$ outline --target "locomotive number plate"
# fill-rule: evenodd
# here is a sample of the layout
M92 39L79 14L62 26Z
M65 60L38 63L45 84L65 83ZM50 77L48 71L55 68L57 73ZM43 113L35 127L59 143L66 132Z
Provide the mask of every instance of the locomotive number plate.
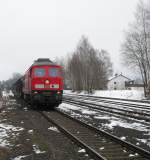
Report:
M35 84L35 88L44 88L44 84Z

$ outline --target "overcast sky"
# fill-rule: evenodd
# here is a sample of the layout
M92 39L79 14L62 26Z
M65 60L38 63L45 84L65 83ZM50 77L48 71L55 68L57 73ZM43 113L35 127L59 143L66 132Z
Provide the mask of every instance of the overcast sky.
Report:
M133 14L138 0L0 0L0 80L10 78L13 72L19 72L23 74L27 68L31 65L34 60L40 57L53 59L56 57L62 57L71 52L75 49L76 45L81 37L81 35L87 36L94 47L98 49L106 49L111 55L115 71L121 72L119 56L119 51L121 42L123 39L123 31L127 29L129 22L132 22L134 18Z

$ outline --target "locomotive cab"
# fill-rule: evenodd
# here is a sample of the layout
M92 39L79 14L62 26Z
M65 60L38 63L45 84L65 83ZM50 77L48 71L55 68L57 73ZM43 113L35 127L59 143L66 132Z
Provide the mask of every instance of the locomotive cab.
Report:
M25 75L24 92L24 97L26 100L30 100L33 103L47 104L53 106L58 106L62 101L63 86L62 79L62 70L61 66L57 65L53 63L49 60L38 59L30 68L26 73Z

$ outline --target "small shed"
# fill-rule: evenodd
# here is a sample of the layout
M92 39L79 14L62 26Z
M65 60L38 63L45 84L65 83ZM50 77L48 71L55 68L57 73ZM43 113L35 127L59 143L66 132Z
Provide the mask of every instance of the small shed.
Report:
M125 84L126 89L131 90L136 90L143 91L144 89L144 84L141 83L139 84L134 81L133 82L131 81L127 82Z

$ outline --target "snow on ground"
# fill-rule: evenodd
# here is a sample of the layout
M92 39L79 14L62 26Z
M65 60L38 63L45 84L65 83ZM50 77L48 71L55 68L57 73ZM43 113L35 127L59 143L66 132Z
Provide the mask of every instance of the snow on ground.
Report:
M89 110L81 107L75 106L68 104L61 103L63 104L59 105L59 108L67 112L68 111L70 110L81 111L82 114L89 115L94 115L97 113L95 111Z
M146 133L150 134L150 132L149 128L145 127L145 125L135 122L133 123L128 123L124 121L120 120L111 120L110 123L105 125L106 126L110 129L112 129L116 126L120 126L124 128L128 128L137 130L143 132L148 132Z
M2 90L2 97L5 97L14 96L14 95L11 90L9 91L4 90L3 92Z
M53 127L49 127L48 130L53 130L51 131L59 132L59 130L55 127L51 126Z
M81 153L85 153L86 152L85 149L81 149L77 152Z
M143 114L144 112L146 113L150 112L150 104L144 103L143 102L142 105L146 105L145 106L145 108L140 107L142 106L137 107L139 106L134 107L136 106L128 106L120 104L113 104L105 102L101 101L103 102L99 101L95 100L95 101L88 99L90 100L84 100L86 99L82 100L82 102L85 101L83 102L92 103L94 105L99 105L103 108L113 109L117 109L118 113L119 112L118 108L123 110L126 111L126 110L131 111L135 111L140 113L142 110ZM130 102L132 103L129 102L129 104L134 104L141 105L142 104L141 103L134 103ZM79 98L75 98L73 99L79 101Z
M29 135L30 134L33 134L33 130L28 130Z
M91 95L93 96L104 97L119 98L126 99L130 99L141 100L145 98L144 96L144 92L143 91L135 90L98 90L94 92L95 93ZM67 94L76 94L83 95L87 93L84 92L79 92L81 93L73 92L70 90L64 90L64 93Z
M38 146L39 145L34 144L33 147L34 152L37 154L45 153L47 151L41 151Z
M26 157L31 156L29 155L26 155L22 156L18 156L12 159L15 160L21 160L25 158Z
M85 107L80 107L69 104L62 103L59 107L59 109L63 110L68 113L72 116L74 117L83 119L84 118L89 119L90 123L91 124L95 121L97 124L98 128L103 129L107 129L112 131L113 130L117 127L133 130L139 132L144 136L150 136L150 127L149 125L145 125L143 124L139 121L132 121L132 119L127 120L123 118L119 118L108 114L100 111L94 111ZM137 143L140 142L147 144L149 147L150 145L150 138L146 139L140 139L137 137L134 138L137 140ZM101 122L99 125L97 121L98 120L104 120L104 122ZM126 137L124 136L123 136L119 138L126 140ZM91 119L91 115L94 118ZM96 119L93 121L92 119Z
M19 132L25 129L20 127L15 127L15 126L2 123L0 123L0 146L4 147L11 146L10 139L7 138L9 137L13 138L12 139L19 135Z

